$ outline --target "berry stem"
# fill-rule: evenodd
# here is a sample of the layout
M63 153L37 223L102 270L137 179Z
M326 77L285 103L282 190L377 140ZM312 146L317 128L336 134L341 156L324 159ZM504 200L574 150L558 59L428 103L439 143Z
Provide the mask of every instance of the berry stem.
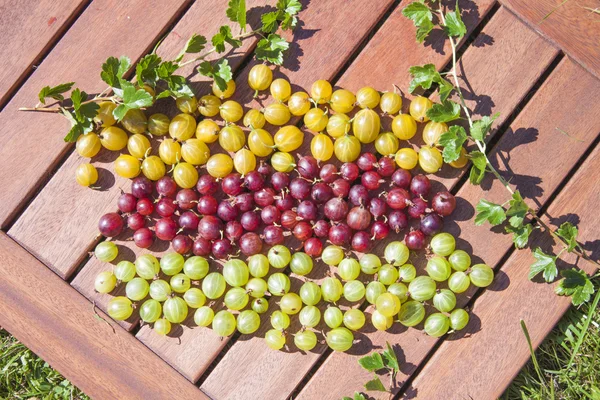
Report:
M36 106L37 107L20 107L18 111L42 112L60 113L62 109L73 109L73 106L61 107L56 107L44 106L40 107ZM117 99L113 96L109 97L102 97L98 96L83 102L81 102L81 105L87 104L95 102L110 101L114 101Z
M461 106L467 118L470 128L473 128L473 120L469 108L467 107L465 99L462 92L457 73L457 44L453 36L448 36L452 51L452 69L447 73L452 76L454 87L459 97ZM512 196L515 193L508 182L503 178L490 161L486 152L486 145L485 141L473 140L482 154L484 155L488 170L495 176ZM560 251L559 255L568 248L567 243L549 226L543 221L530 206L527 211L538 224L563 245L563 249ZM590 258L588 254L578 245L572 252L578 256L600 267L600 263ZM444 27L446 23L442 5L440 1L439 13L442 24Z

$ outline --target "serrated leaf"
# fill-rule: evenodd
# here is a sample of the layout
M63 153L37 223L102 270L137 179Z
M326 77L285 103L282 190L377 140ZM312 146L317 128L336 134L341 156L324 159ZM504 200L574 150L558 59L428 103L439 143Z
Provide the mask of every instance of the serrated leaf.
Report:
M171 75L166 81L170 90L172 95L176 98L183 97L194 97L195 94L189 85L186 78L182 76L176 75Z
M448 131L441 135L439 140L439 144L444 147L443 152L443 157L445 162L448 163L452 162L458 159L460 156L463 145L467 141L467 136L466 132L464 128L460 126L451 126Z
M64 117L68 120L71 125L71 127L64 139L65 142L75 142L80 135L84 133L82 127L75 118L75 116L69 111L61 107L61 112Z
M194 54L198 53L204 49L207 43L207 39L203 36L198 34L193 34L188 40L183 48L178 55L175 60L177 63L182 60L185 54Z
M506 217L505 210L501 205L481 199L476 207L477 215L476 215L474 223L479 226L488 221L492 226L498 225L505 221Z
M418 43L423 43L434 27L433 23L429 21L426 21L421 25L417 28L416 37Z
M373 354L362 357L358 361L362 368L370 372L377 371L385 367L381 354L374 352Z
M391 369L395 372L398 372L400 369L398 360L396 354L393 349L389 342L386 342L386 349L382 353L383 360L386 367Z
M75 88L71 94L71 100L73 104L73 109L77 112L81 106L81 103L86 100L87 100L87 93L83 91L82 92L79 88Z
M508 217L511 217L509 221L510 225L515 228L518 228L522 226L524 218L529 211L529 207L528 206L523 199L518 190L513 193L512 198L509 202L509 207L506 213Z
M261 39L258 43L255 51L256 57L259 60L268 61L274 64L279 65L283 64L283 54L289 47L289 43L285 39L280 36L276 34L271 34L266 38Z
M446 19L445 30L449 36L462 38L467 32L466 26L462 20L457 0L456 8L455 10L446 14L445 21Z
M160 78L165 80L169 78L179 67L180 66L176 63L171 61L166 61L162 63L161 63L157 69L157 73L159 77Z
M225 43L229 44L235 48L241 46L241 41L237 39L234 39L229 26L224 25L219 28L219 32L212 37L211 41L217 52L221 53L225 51Z
M245 33L246 29L246 4L245 0L230 0L228 4L228 8L226 12L227 17L233 22L237 22L240 26L240 27Z
M417 27L421 26L424 22L432 22L433 18L433 14L430 8L425 4L423 0L419 0L412 3L407 6L402 10L402 14L406 17L412 20Z
M302 4L297 0L278 0L277 5L277 9L282 12L289 15L296 15L302 8Z
M560 271L563 278L555 289L555 293L562 296L571 296L573 305L578 306L590 300L591 296L594 292L594 287L590 279L584 271L573 269Z
M422 66L416 66L410 67L409 72L413 78L410 83L409 88L409 92L412 93L418 88L420 87L425 90L431 89L432 84L441 78L434 64L427 64Z
M158 79L158 74L157 69L162 61L160 57L153 53L145 56L140 60L136 66L136 76L137 82L148 83L154 85Z
M543 252L540 248L536 248L533 255L536 260L530 267L529 278L531 280L541 272L543 272L543 277L546 282L551 282L555 279L558 274L558 270L556 266L556 258Z
M350 400L367 400L365 396L362 393L356 392L355 391L353 399Z
M64 96L62 94L70 90L74 84L74 82L69 82L65 83L52 87L48 86L43 87L37 96L42 104L45 104L45 98L51 98L60 101L64 100Z
M387 392L387 390L381 381L379 377L375 377L375 378L367 382L364 386L366 390L375 391Z
M578 232L578 228L573 225L573 224L569 222L565 222L556 230L557 235L564 239L567 244L567 251L572 252L578 245L577 240Z
M512 240L516 247L521 249L526 247L529 240L529 237L533 229L532 224L527 224L516 227L508 224L505 228L506 232L512 234Z
M151 106L153 103L153 97L149 93L142 89L136 89L134 85L126 81L121 81L121 85L123 89L123 103L118 106L113 112L113 116L119 121L121 121L129 109L137 109Z
M214 68L210 62L206 61L200 64L198 68L198 72L203 75L208 77L213 78L218 87L222 90L225 90L227 87L227 83L233 78L232 71L227 59L223 59L217 63Z
M102 66L101 79L105 82L112 87L120 88L120 81L124 74L129 68L131 66L131 62L129 58L125 56L123 56L118 59L114 57L109 57Z
M481 118L483 119L474 121L470 133L472 137L476 140L480 141L484 141L485 136L489 133L494 122L500 115L500 113L497 113L492 116L493 117L485 116Z
M442 78L441 77L441 82L439 82L439 93L441 101L443 101L447 100L451 93L454 89L454 87L451 83L446 80Z
M474 151L469 154L469 158L470 158L473 164L471 169L469 178L471 183L475 185L479 185L482 181L485 175L487 164L486 158L484 154L478 151Z
M278 13L276 12L270 12L261 15L261 21L262 25L261 30L265 33L270 33L274 32L277 28L278 18Z
M459 104L453 101L449 100L445 100L440 104L435 104L427 111L427 115L432 121L440 123L444 123L452 121L460 118L460 111L461 109Z

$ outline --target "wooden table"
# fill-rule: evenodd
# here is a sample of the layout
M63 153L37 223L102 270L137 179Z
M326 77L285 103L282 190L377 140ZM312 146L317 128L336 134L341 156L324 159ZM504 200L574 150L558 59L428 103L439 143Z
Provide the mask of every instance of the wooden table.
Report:
M212 33L225 22L226 1L188 0L158 1L71 0L63 1L5 1L9 13L3 12L0 85L0 166L0 324L92 397L106 399L212 398L219 399L337 399L361 390L370 375L358 366L357 358L392 342L402 364L395 392L401 398L489 399L498 397L530 356L518 322L525 319L534 345L539 344L571 304L569 299L554 295L552 285L526 279L532 256L530 250L514 251L510 237L473 224L474 205L481 198L504 203L507 194L497 181L487 180L478 188L465 183L464 171L444 169L432 179L456 193L460 203L445 230L460 236L459 245L497 270L496 280L486 291L469 291L457 301L472 308L472 320L465 330L440 339L428 337L419 330L396 326L389 332L367 331L356 336L361 341L348 353L331 352L322 343L310 352L268 350L261 336L269 324L265 321L256 335L220 339L212 331L186 323L171 337L160 337L134 319L117 324L101 312L110 296L93 293L93 278L107 267L88 255L96 242L98 216L115 209L115 199L129 183L111 174L113 155L102 155L93 161L101 169L100 192L77 187L73 172L82 159L61 139L68 125L61 117L16 111L18 107L34 104L40 87L73 80L90 94L104 89L98 73L106 57L127 54L134 61L149 51L166 35L158 53L173 57L193 32ZM583 8L600 6L597 0L562 3L557 0L460 1L470 37L463 42L460 66L469 105L477 116L500 112L499 126L490 137L490 158L553 227L567 220L579 225L581 243L597 260L600 247L597 240L600 151L597 146L600 129L600 16ZM286 64L275 73L306 89L318 78L354 91L367 84L381 90L408 86L408 66L433 62L441 70L450 62L449 44L434 34L423 46L415 42L413 25L399 13L407 1L315 0L306 3ZM255 44L251 39L231 59L238 85L237 99L251 105L253 97L246 84ZM123 258L131 259L140 252L130 243L118 240ZM547 235L535 233L531 248L555 246ZM196 94L208 92L206 80L194 77ZM594 267L580 260L566 259L591 274ZM99 308L98 314L109 323L94 317L93 304ZM250 14L250 25L257 24L257 15ZM249 8L265 2L248 0Z

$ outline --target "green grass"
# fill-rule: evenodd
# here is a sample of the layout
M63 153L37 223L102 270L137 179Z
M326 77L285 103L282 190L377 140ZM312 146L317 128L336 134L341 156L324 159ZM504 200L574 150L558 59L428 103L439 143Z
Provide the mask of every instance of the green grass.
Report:
M590 302L578 308L571 308L537 350L534 357L522 370L502 396L502 400L545 400L549 399L564 400L581 399L600 400L600 310L597 305L600 298L598 290L595 302ZM0 399L89 399L85 395L46 363L8 333L0 329ZM525 331L522 337L526 340Z
M34 398L47 400L54 399L90 399L67 380L8 333L0 329L0 399L30 399Z
M534 356L522 370L502 396L503 400L529 399L536 400L549 399L564 400L579 399L600 400L600 310L597 305L600 298L599 284L596 284L596 297L593 302L586 303L579 308L571 308L536 351Z

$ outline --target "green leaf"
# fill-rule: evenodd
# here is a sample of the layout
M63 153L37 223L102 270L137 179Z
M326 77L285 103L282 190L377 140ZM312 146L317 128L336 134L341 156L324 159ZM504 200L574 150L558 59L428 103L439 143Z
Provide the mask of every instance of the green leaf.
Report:
M433 29L433 14L431 10L424 2L424 0L420 0L412 3L402 10L402 14L413 21L416 28L417 28L416 37L418 42L422 43Z
M375 378L367 382L364 386L366 390L375 391L387 392L387 390L381 381L379 377L375 377Z
M445 101L449 97L451 93L454 89L454 87L451 83L444 79L440 77L441 81L440 83L439 81L439 93L441 101Z
M532 224L527 224L516 227L510 225L506 225L505 229L507 233L512 233L512 240L516 247L521 249L526 247L531 233L533 229Z
M238 39L234 39L233 35L232 35L230 27L225 25L220 27L219 32L213 36L211 40L213 45L218 53L221 53L225 51L225 43L229 44L235 48L240 47L242 42Z
M160 57L153 53L145 56L140 60L136 66L136 78L139 83L146 83L150 84L154 86L159 77L158 76L157 69L162 61Z
M568 244L567 251L572 252L578 245L577 240L578 232L578 228L573 225L572 223L568 222L564 222L559 228L556 232L558 236L559 236Z
M498 225L505 221L506 217L504 208L500 205L481 199L476 207L477 214L475 218L475 224L479 226L487 221L494 226Z
M413 21L416 27L419 27L425 23L429 22L431 23L433 19L433 14L431 10L424 2L424 0L420 0L412 3L407 6L402 10L402 14Z
M561 275L563 278L555 289L555 293L562 296L571 296L573 305L578 306L590 300L591 296L594 292L594 287L591 281L585 272L576 269L567 270L561 271Z
M276 34L270 34L267 38L263 38L258 42L255 53L258 60L268 61L274 64L279 65L283 64L283 54L289 47L289 43L285 39L280 36Z
M492 116L493 117L485 116L480 120L473 121L473 125L470 133L474 140L483 141L485 137L491 129L493 123L500 115L500 113L497 113Z
M203 75L212 78L221 90L225 90L227 87L227 83L233 78L232 71L227 59L223 59L217 63L215 67L208 61L206 61L200 64L198 68L198 72Z
M48 86L43 87L41 91L39 92L38 97L42 104L46 104L45 101L46 98L51 98L60 101L64 100L64 96L62 94L70 90L74 84L74 82L69 82L65 83L52 87Z
M121 121L129 109L137 109L151 106L153 103L153 98L149 93L142 89L136 89L134 85L126 81L122 81L121 85L123 89L123 103L118 106L113 112L114 117L119 121Z
M357 392L354 393L354 398L350 400L367 400L365 396L361 393Z
M193 34L187 42L175 60L177 62L181 61L185 54L193 54L198 53L204 49L207 42L206 37L197 34ZM241 0L242 2L245 0Z
M71 94L71 100L73 104L73 108L76 112L80 109L81 105L82 102L87 100L87 93L83 91L79 91L81 90L77 88L76 87Z
M441 135L439 140L439 144L444 147L443 152L443 157L445 162L448 163L452 162L458 159L460 155L463 145L467 139L467 135L465 130L463 127L454 125L450 127L448 131Z
M358 361L362 368L370 372L377 371L385 367L381 354L375 352L371 355L368 355L361 358Z
M445 30L449 36L462 38L467 32L466 26L462 20L457 0L456 8L455 10L446 14L445 21L446 19Z
M433 23L429 21L425 21L424 23L417 28L416 37L418 43L423 43L429 34L433 29L434 27Z
M180 67L177 63L170 61L166 61L162 63L161 63L157 69L157 73L159 77L160 78L166 80Z
M558 270L556 266L556 258L543 252L540 248L536 248L533 254L536 261L530 266L529 279L531 280L537 275L542 271L545 282L552 282L556 278L558 274Z
M118 59L114 57L109 57L102 66L101 78L105 82L110 86L114 88L121 88L120 83L121 79L126 71L128 70L131 65L131 62L129 58L125 56L123 56Z
M409 72L413 78L409 86L409 92L412 93L418 88L420 87L426 90L430 89L433 83L441 80L442 79L434 64L427 64L423 66L416 66L410 67Z
M383 351L382 354L385 366L393 370L394 372L398 372L400 369L398 360L396 355L393 349L389 343L390 342L386 342L386 350Z
M189 85L186 78L182 76L176 75L172 75L167 79L166 79L168 86L172 96L176 98L183 97L194 97L195 94Z
M485 175L487 164L486 156L482 152L478 151L474 151L469 154L469 158L470 158L473 164L471 169L469 178L471 183L475 185L479 185L482 181Z
M73 114L67 110L61 107L61 112L65 117L71 124L71 128L67 134L64 138L64 142L75 142L80 135L83 134L83 127L78 122L75 118Z
M509 202L509 207L506 213L508 217L511 217L509 221L510 225L516 228L518 228L522 226L524 218L529 211L529 207L528 206L523 199L518 190L513 193L512 198Z
M262 25L261 29L263 32L268 34L273 32L277 29L278 17L278 12L270 12L261 15L261 19Z
M277 4L277 8L279 11L278 18L281 22L281 28L284 30L293 29L297 24L297 18L296 16L302 8L301 3L297 0L279 0Z
M440 123L444 122L444 123L452 121L460 118L460 111L461 109L459 104L453 101L449 100L445 100L440 104L435 104L427 111L427 115L432 121Z
M245 0L230 0L228 4L228 8L226 12L227 17L233 22L237 22L242 30L242 31L246 32L246 4Z

